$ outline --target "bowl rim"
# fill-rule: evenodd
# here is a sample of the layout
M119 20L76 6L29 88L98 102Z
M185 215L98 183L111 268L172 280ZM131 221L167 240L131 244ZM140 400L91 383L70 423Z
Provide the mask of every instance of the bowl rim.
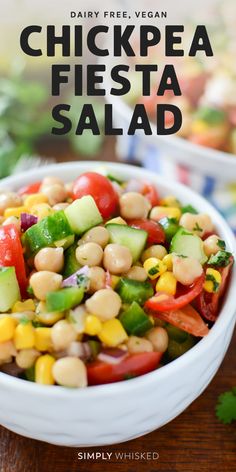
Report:
M49 386L41 385L0 372L0 385L32 394L36 394L58 398L67 397L68 399L76 397L94 398L92 396L115 395L122 393L127 393L134 390L144 383L151 386L152 382L156 379L160 381L171 375L172 371L183 367L187 367L189 362L195 360L217 342L225 324L232 323L236 313L234 300L235 296L234 291L234 285L236 282L236 264L234 264L231 276L230 285L227 291L226 299L221 310L219 318L211 329L207 336L202 339L193 347L187 352L180 357L166 365L149 373L128 381L126 380L109 384L105 384L82 389L70 389L60 386ZM45 175L60 175L63 179L63 174L70 171L72 175L78 168L78 174L85 171L95 170L100 167L108 169L128 177L130 176L141 179L145 178L157 185L170 188L173 193L179 193L186 197L196 201L196 206L205 207L208 214L210 212L217 226L220 227L227 245L234 254L236 253L236 240L230 228L223 218L215 208L200 195L183 185L174 181L164 182L162 177L145 169L125 164L115 163L104 161L73 162L61 163L44 166L8 177L0 181L0 187L11 186L15 188L41 178Z

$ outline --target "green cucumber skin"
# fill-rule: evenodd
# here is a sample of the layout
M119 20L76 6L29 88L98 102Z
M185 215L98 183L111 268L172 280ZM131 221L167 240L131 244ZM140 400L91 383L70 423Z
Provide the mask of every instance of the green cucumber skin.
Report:
M66 217L67 217L71 227L76 235L80 235L84 233L93 227L98 225L102 223L103 219L92 196L88 195L76 200L68 206L65 210Z
M53 292L49 292L46 296L46 309L50 312L58 311L61 312L72 308L80 304L84 296L84 292L83 288L79 287L67 287L69 288L64 288L58 291Z
M139 229L133 228L127 225L122 225L113 223L109 224L105 225L110 235L110 242L122 245L127 247L130 249L133 259L133 263L140 259L140 257L145 247L148 235L146 231Z
M126 278L121 278L116 288L116 290L124 303L128 303L130 304L134 301L141 305L145 303L146 300L150 298L154 295L154 291L151 284L148 282L141 282Z
M61 240L70 236L74 234L70 226L63 210L61 210L52 215L46 217L36 224L31 227L25 232L24 243L26 247L30 254L34 254L44 247L48 247L53 245L57 241Z
M4 313L11 309L15 302L21 299L19 287L14 267L1 267L0 270L0 312Z
M67 278L68 277L74 273L79 269L81 268L81 266L77 260L75 255L75 251L77 247L77 243L75 243L67 249L64 254L65 261L64 264L63 274L63 278Z
M133 302L128 308L128 309L121 314L119 318L125 330L129 335L142 336L150 329L151 329L153 325L148 316L140 306L137 302Z
M165 233L167 243L170 243L172 239L179 229L180 228L177 222L175 222L171 221L171 218L165 217L160 220L159 221L159 222L163 228Z
M207 257L204 252L203 247L203 242L200 237L188 231L181 227L180 228L172 239L170 246L170 252L175 253L178 255L186 257L193 257L198 260L202 265L207 261Z

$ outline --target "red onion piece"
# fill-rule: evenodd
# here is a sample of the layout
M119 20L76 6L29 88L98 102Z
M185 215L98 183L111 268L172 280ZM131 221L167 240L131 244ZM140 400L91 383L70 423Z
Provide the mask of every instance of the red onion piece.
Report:
M120 363L128 354L128 351L122 350L124 349L114 348L104 348L98 355L97 357L100 361L115 365Z
M31 214L25 213L21 213L20 219L21 223L21 230L24 232L29 228L38 222L38 218L35 216Z
M81 358L82 360L86 360L90 358L92 354L92 351L88 343L86 342L79 342L75 341L71 343L67 350L67 354L68 356L77 357Z
M74 287L78 285L77 276L82 275L84 275L88 277L89 269L89 267L87 266L83 266L82 268L77 271L67 278L63 280L62 285L62 287Z

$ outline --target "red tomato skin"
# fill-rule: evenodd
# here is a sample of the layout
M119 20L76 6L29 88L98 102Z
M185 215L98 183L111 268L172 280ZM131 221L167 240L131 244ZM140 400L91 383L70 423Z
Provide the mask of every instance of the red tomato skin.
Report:
M159 292L153 297L146 301L145 308L152 311L153 316L155 316L155 312L158 312L157 316L159 317L159 312L161 311L166 312L180 309L192 302L202 291L205 278L205 276L203 273L202 276L198 278L196 282L190 286L188 291L184 294L176 297L170 296L168 295L165 300L159 301L158 302L157 297L162 295L166 295L166 294Z
M143 196L145 196L149 201L152 207L153 207L158 205L160 200L158 192L154 185L147 183L145 183L143 188L142 191Z
M33 183L22 187L18 190L18 193L20 196L29 194L28 195L36 193L38 193L40 189L42 182L40 181L38 181Z
M165 234L163 229L159 223L152 220L142 219L132 219L127 221L128 225L135 228L140 229L147 231L148 235L147 243L150 245L157 244L161 244L165 243Z
M25 264L23 255L23 251L21 243L19 234L14 224L10 224L4 226L0 228L0 266L7 267L14 266L15 268L17 278L20 288L22 297L26 295L26 290L28 283L26 275Z
M91 195L94 199L99 210L104 219L111 217L117 209L118 203L118 196L113 187L110 181L104 176L94 172L88 172L81 175L75 180L73 188L73 198L76 199L80 198L86 195Z
M120 381L125 380L125 376L130 374L136 376L142 375L146 373L150 372L155 369L158 365L162 357L163 353L155 352L144 353L132 354L128 356L122 361L118 364L115 365L106 363L101 361L96 361L87 365L88 383L90 385L97 385L116 382Z
M190 305L187 305L181 309L167 312L161 312L158 314L158 318L173 325L174 326L193 335L197 337L202 337L206 336L209 332L209 328L202 319L198 312Z

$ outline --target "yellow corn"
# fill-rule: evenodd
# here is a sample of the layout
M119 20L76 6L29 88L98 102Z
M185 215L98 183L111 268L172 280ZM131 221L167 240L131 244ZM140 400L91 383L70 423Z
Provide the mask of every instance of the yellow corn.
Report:
M16 321L10 316L6 316L0 319L0 343L2 343L10 340L13 339L15 329L16 325Z
M51 328L45 327L39 327L35 329L35 348L40 351L47 351L51 349L52 348L51 333Z
M122 218L120 217L116 217L112 219L107 222L106 224L114 224L127 225L126 221Z
M209 130L210 126L209 124L204 121L200 120L196 120L194 121L193 121L191 129L192 133L197 134L201 134Z
M94 315L88 315L85 320L85 325L84 332L89 335L94 336L98 334L101 330L102 328L102 324L99 318Z
M210 293L218 292L218 290L219 290L222 278L220 272L214 269L210 268L209 267L206 271L206 278L203 286L205 291L209 292Z
M35 379L36 383L42 384L45 385L52 385L55 383L54 380L52 373L52 369L55 362L55 360L51 355L47 354L41 356L36 360L35 367Z
M145 261L143 265L144 268L147 273L148 277L153 280L154 279L155 279L165 272L167 270L167 266L163 263L163 261L157 258L152 257L150 258L145 260Z
M120 277L113 275L111 277L111 287L114 291L120 279Z
M13 216L20 218L21 213L27 212L27 208L24 206L19 206L21 207L7 208L4 212L4 217L7 218Z
M21 313L29 311L35 311L35 305L32 299L29 299L23 302L19 301L18 301L13 305L12 309L12 313Z
M160 205L163 206L179 208L180 207L180 203L176 198L175 196L171 195L170 196L166 196L166 197L160 200Z
M14 333L14 343L17 350L34 348L35 342L35 332L34 328L30 322L25 323L27 324L19 323L17 326Z
M46 203L40 203L42 204L37 204L33 205L30 209L30 211L33 215L37 216L39 220L40 220L48 216L53 213L54 213L54 210Z
M60 312L47 312L46 309L46 303L44 302L40 302L37 307L36 314L36 320L48 326L50 326L54 324L58 321L62 319L64 316L64 314Z
M150 217L150 218L155 220L158 221L162 218L164 217L173 218L177 220L178 221L179 220L181 216L181 212L180 208L174 207L160 206L156 206L151 210Z
M159 292L163 292L174 296L176 292L177 281L172 272L164 272L159 278L156 285L156 291Z
M167 266L167 270L170 271L172 271L173 267L173 263L172 254L167 254L162 260L163 263Z
M27 196L24 202L24 205L29 209L30 209L34 206L39 204L48 203L48 197L42 193L38 193L34 194Z
M120 344L124 342L128 339L128 337L121 323L118 319L114 318L103 323L102 328L102 329L98 335L99 339L106 345L112 347L118 346Z

